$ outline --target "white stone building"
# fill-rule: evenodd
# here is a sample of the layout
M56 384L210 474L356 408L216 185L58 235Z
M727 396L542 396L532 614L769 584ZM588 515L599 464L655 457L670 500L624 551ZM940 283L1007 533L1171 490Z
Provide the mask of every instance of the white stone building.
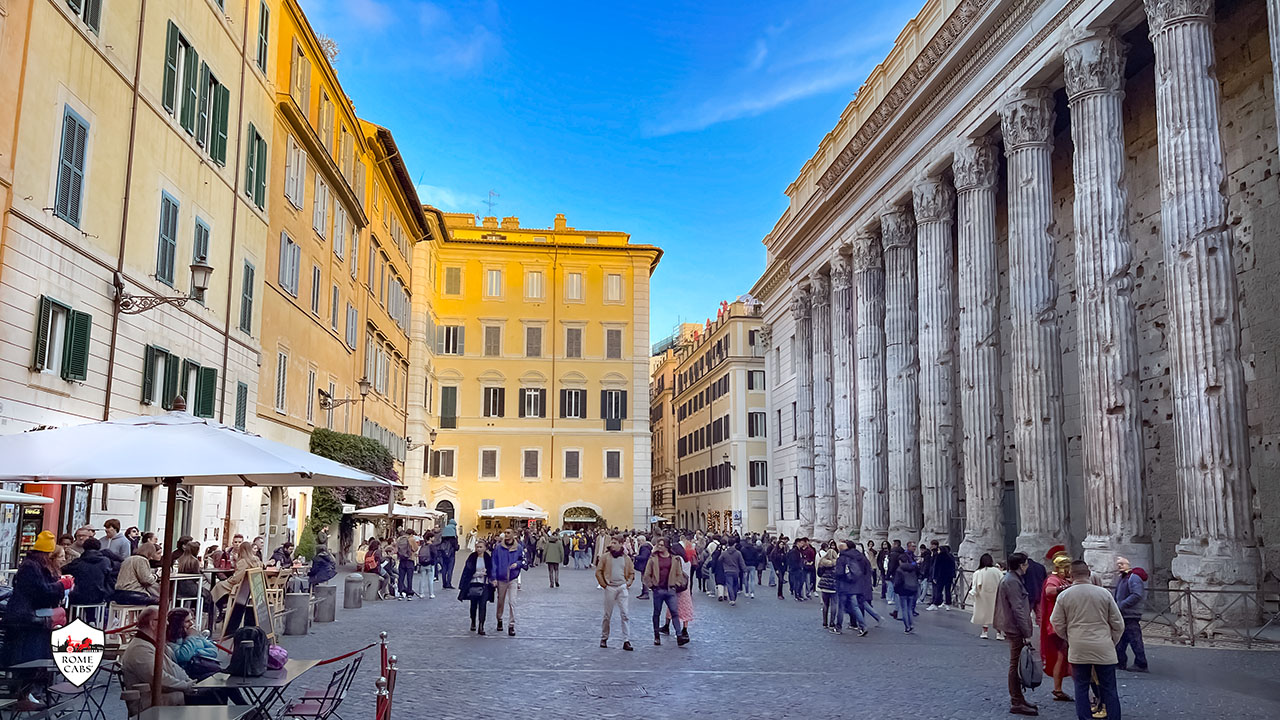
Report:
M936 539L958 546L966 568L983 552L1025 551L1037 559L1060 542L1105 572L1122 553L1162 582L1172 579L1203 587L1253 588L1280 564L1280 524L1278 354L1280 246L1271 241L1279 224L1275 63L1280 3L1244 0L929 0L786 191L791 204L765 240L768 267L752 293L765 302L771 429L784 443L770 446L770 526L791 536Z

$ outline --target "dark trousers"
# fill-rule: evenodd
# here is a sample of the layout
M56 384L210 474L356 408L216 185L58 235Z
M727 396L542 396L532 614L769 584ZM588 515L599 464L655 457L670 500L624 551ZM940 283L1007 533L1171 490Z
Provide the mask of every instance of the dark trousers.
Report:
M951 605L953 600L952 593L952 580L938 579L933 583L932 594L932 605L939 605L944 604Z
M1018 668L1022 649L1027 640L1020 636L1010 634L1006 636L1010 647L1010 658L1008 672L1008 689L1011 706L1022 705L1026 704Z
M1124 668L1128 667L1127 648L1131 646L1134 654L1134 666L1145 670L1148 666L1140 623L1140 619L1134 618L1124 618L1124 631L1116 648L1117 652L1119 667Z
M487 601L482 594L482 598L470 600L470 618L472 623L483 629L485 622L487 611Z
M865 622L865 616L869 615L877 620L877 622L880 622L882 618L875 612L867 595L863 594L859 594L856 596L857 602L857 608L864 614L864 624Z
M455 554L449 553L445 553L442 559L441 568L441 572L443 580L443 587L446 589L452 589L452 579L455 561Z
M836 597L837 610L835 624L835 628L842 628L845 614L850 615L850 627L865 628L865 620L858 603L858 596L851 593L837 592Z
M789 570L789 577L791 592L796 599L804 599L805 595L805 587L807 579L807 575L803 569L798 570Z
M779 567L775 566L777 592L777 596L780 598L784 597L783 589L785 584L786 568L784 567Z
M652 623L655 637L659 636L659 629L662 610L665 606L669 612L672 624L677 634L681 633L682 625L677 609L677 593L669 588L655 588L650 589L653 607Z
M552 563L547 563L550 587L554 587L558 585L558 582L560 563Z
M1089 695L1090 687L1096 674L1096 690L1100 700L1107 712L1107 720L1121 720L1121 712L1116 683L1116 665L1100 665L1072 664L1072 669L1075 691L1075 702L1077 717L1081 720L1092 720L1092 711Z
M735 602L740 588L741 576L737 573L733 573L725 572L725 585L729 600Z
M412 559L399 559L398 572L399 592L404 595L408 595L413 593L413 577L415 569L415 564Z

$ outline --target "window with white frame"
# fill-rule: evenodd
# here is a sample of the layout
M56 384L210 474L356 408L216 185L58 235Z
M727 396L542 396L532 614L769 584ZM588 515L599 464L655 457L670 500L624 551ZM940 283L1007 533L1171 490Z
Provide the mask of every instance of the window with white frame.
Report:
M315 315L319 316L320 310L321 284L322 282L320 266L313 266L311 294L311 312Z
M504 417L505 405L505 388L494 386L483 387L482 394L483 403L482 412L483 417L496 418Z
M534 418L545 417L546 388L520 388L520 417L529 418Z
M331 299L331 327L334 332L339 332L341 306L339 285L335 284L332 286Z
M623 275L618 273L611 273L606 275L605 292L605 300L608 302L622 302L623 298Z
M761 391L765 390L765 372L761 370L748 371L748 390L753 391Z
M503 272L499 269L487 269L486 274L485 297L490 298L501 298L503 295Z
M278 282L281 287L296 298L298 294L298 290L301 258L300 253L300 248L287 233L282 231L280 242L279 265Z
M528 300L540 300L544 299L544 274L542 270L531 270L526 272L525 277L525 298Z
M436 477L454 477L454 465L455 449L440 449L432 451L429 467L429 475Z
M315 176L313 206L313 227L319 236L323 238L327 237L328 205L329 194L328 187L320 177L319 170Z
M571 358L578 359L582 358L583 338L583 328L577 327L567 327L565 341L565 358Z
M560 389L560 417L570 419L583 419L587 417L586 410L586 401L587 391L583 389Z
M605 450L605 479L622 479L622 450Z
M502 326L498 325L486 325L483 330L484 334L484 343L483 354L487 357L500 357L502 353L501 345L502 335Z
M583 273L579 272L570 272L566 274L565 287L565 298L569 301L582 301L584 294L584 280Z
M485 479L496 479L498 476L498 450L495 448L483 448L480 452L480 478Z
M623 334L621 329L613 328L608 328L606 331L606 359L622 359Z
M462 296L462 267L446 267L444 270L444 294L450 296Z
M303 207L305 195L305 182L307 167L307 158L305 150L292 135L288 138L286 161L284 192L286 198L291 204L300 209Z
M750 464L749 487L767 487L768 483L767 476L767 462L762 460L752 460Z
M334 207L333 240L333 250L335 255L341 260L345 260L345 246L348 224L346 211L340 202L335 202Z
M280 350L277 357L276 387L275 390L275 403L274 408L276 412L283 414L287 414L287 386L288 354Z
M563 479L567 480L576 480L581 478L581 451L577 449L565 449L564 456Z
M765 412L752 412L748 413L748 436L753 438L758 437L766 437L767 433L767 417Z
M358 328L359 318L357 309L351 303L347 303L346 336L346 342L349 347L353 349L356 347L358 340Z
M542 356L542 326L532 325L525 328L526 340L526 357L531 358L537 358Z
M536 449L524 449L522 452L522 478L527 479L536 479L540 477L540 450Z
M445 325L440 328L440 346L437 351L441 354L454 355L464 355L464 326L458 325Z
M296 38L293 43L293 52L291 58L291 66L290 93L296 105L302 112L304 116L308 116L310 108L310 94L311 64Z
M316 370L312 367L308 372L306 402L306 422L309 424L314 424L314 411L316 392Z

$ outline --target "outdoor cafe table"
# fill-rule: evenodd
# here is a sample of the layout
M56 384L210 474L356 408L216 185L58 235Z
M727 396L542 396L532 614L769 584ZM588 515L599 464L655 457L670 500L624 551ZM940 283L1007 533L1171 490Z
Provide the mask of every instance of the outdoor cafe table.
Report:
M138 720L239 720L249 715L254 711L255 707L246 705L236 705L232 706L160 706L148 708L138 716Z
M281 670L269 670L261 677L241 677L218 673L195 684L198 689L239 689L255 707L267 716L273 716L271 709L280 700L290 684L317 664L319 661L289 659Z

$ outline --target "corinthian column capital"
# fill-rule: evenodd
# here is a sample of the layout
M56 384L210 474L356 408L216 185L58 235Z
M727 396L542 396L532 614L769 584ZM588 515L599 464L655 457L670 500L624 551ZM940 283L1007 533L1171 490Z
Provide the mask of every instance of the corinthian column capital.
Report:
M1016 92L1007 99L1005 105L1001 109L1001 126L1007 150L1012 151L1031 146L1051 144L1055 113L1052 96L1048 88L1030 88Z
M1190 20L1204 22L1210 19L1213 8L1213 0L1144 0L1144 5L1149 21L1150 35L1154 36L1171 25Z
M773 329L772 325L766 324L760 327L758 333L762 347L766 352L772 348L772 335Z
M953 216L955 203L955 193L950 183L941 178L935 177L929 177L916 184L913 190L913 202L916 223L924 223L950 221Z
M815 271L810 277L810 294L812 306L816 309L824 309L829 307L830 301L829 282L826 277Z
M1124 79L1123 74L1125 62L1125 46L1116 36L1112 28L1105 28L1100 30L1085 32L1070 38L1064 52L1064 75L1068 98L1073 101L1082 96L1092 93L1122 93Z
M885 250L896 248L913 246L915 242L915 218L910 210L901 206L892 206L881 213L881 227L882 243Z
M849 288L851 280L851 270L850 259L841 252L837 252L832 256L830 276L831 282L831 287L834 292L838 292Z
M864 272L870 270L883 268L882 250L879 233L869 230L865 230L856 234L850 243L851 253L851 268L854 273Z
M953 173L955 177L955 187L958 192L975 189L994 189L996 182L996 152L994 144L989 137L984 136L970 141L957 150L953 159Z
M793 318L798 321L808 318L810 304L810 295L808 287L803 285L798 285L793 289L790 308Z

